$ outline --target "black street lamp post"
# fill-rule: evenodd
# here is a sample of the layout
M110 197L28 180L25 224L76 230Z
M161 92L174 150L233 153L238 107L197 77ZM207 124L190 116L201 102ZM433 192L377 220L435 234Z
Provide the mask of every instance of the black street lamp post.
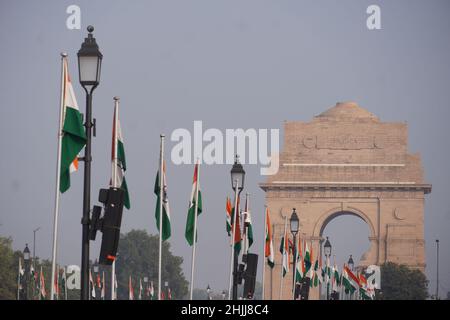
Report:
M209 283L206 290L207 292L207 299L210 300L211 300L211 289L209 285Z
M238 192L237 198L238 200L241 193L244 188L245 176L245 171L243 168L242 164L239 163L239 157L240 156L236 155L234 163L231 170L231 178L232 188L235 192L235 195ZM233 300L237 300L238 290L238 254L235 252L233 260L233 287L232 294ZM239 219L239 202L236 198L234 202L238 204L234 210L234 220ZM236 228L237 223L233 223L233 228ZM234 238L233 241L233 251L234 249Z
M350 270L353 271L354 267L354 261L352 257L352 256L351 254L347 263ZM351 291L349 294L349 295L351 301L352 295Z
M23 255L25 267L25 285L23 286L24 290L24 294L25 300L28 300L28 287L29 283L30 265L30 251L28 247L28 244L26 244L26 246L23 252Z
M350 270L353 271L354 266L354 262L351 254L348 261L348 263L347 263Z
M299 230L299 219L297 215L296 210L294 207L290 219L290 228L293 238L293 290L293 299L295 299L296 271L297 250L296 245L297 240L296 239L297 234Z
M324 254L326 258L326 262L327 268L326 266L327 273L328 275L330 271L329 268L329 261L331 254L331 252L332 246L327 236L326 239L324 246ZM327 300L329 300L329 294L330 280L328 276L327 287Z
M88 26L88 36L84 41L78 53L79 75L80 84L84 89L86 93L86 102L85 125L87 138L84 157L82 159L84 162L84 178L83 201L82 230L82 247L81 270L81 300L89 300L89 236L90 214L90 199L91 177L91 161L92 163L91 152L92 128L95 124L95 121L92 121L92 94L94 90L99 84L101 67L102 56L92 32L95 30L92 26Z

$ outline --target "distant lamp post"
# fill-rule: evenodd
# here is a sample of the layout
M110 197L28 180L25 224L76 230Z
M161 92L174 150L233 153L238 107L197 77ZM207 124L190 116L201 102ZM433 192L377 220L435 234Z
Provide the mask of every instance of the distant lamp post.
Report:
M293 238L293 251L294 255L293 266L294 273L293 274L293 285L292 289L293 295L293 299L295 299L295 291L296 279L295 272L297 256L296 247L296 241L297 243L296 237L298 233L299 229L299 219L297 215L296 210L294 207L290 218L290 228Z
M235 161L231 170L231 177L232 189L235 190L236 185L236 181L238 184L237 186L240 194L244 188L245 176L245 170L244 170L242 165L239 161L239 157L237 154L235 157Z
M28 244L26 244L26 246L23 251L23 255L25 267L25 278L24 293L25 300L28 300L28 286L29 282L30 264L30 251L28 247Z
M232 223L234 229L237 224L235 222L238 217L239 212L238 199L240 194L244 188L245 178L245 171L242 165L239 161L239 155L235 155L235 161L230 172L231 178L232 188L235 192L235 209L234 220ZM233 265L232 290L232 296L233 300L237 300L238 290L238 255L234 251L234 243L232 246L232 253L233 257L232 261ZM229 297L230 299L230 292Z
M207 296L208 300L211 300L211 289L209 283L206 290L207 292Z
M350 270L353 271L354 266L354 262L352 258L352 256L351 254L347 263Z
M439 300L439 239L436 239L437 258L436 267L436 290L435 299L438 300Z
M330 272L329 267L329 260L331 255L332 247L328 237L326 237L326 240L324 246L324 254L326 258L327 270L327 274ZM329 295L330 279L328 279L327 284L327 300L329 300Z
M89 243L90 213L91 165L92 160L91 153L92 128L95 122L92 121L92 93L99 83L101 70L102 55L92 33L95 29L91 26L88 26L88 37L84 40L78 53L79 79L81 85L84 89L86 93L86 111L85 115L86 141L85 151L83 159L84 163L84 176L83 199L82 232L82 246L81 269L81 300L89 300Z

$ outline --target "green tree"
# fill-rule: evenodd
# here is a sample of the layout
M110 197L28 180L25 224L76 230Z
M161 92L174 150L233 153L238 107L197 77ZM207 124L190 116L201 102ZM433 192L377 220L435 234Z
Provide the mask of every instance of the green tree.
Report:
M0 300L9 300L16 299L17 291L18 259L15 259L15 254L12 248L12 239L10 238L0 237Z
M428 282L425 275L419 270L415 269L411 269L404 265L394 264L396 263L388 262L381 266L381 290L377 290L376 295L376 299L395 300L425 300L428 296L428 292L427 288Z
M144 286L143 278L148 277L149 281L153 281L156 296L157 292L158 278L159 236L149 235L145 230L131 230L130 232L121 235L118 251L118 256L116 264L116 268L118 287L118 299L128 299L128 285L129 277L131 274L135 298L137 300L139 287L139 280L141 278ZM170 252L170 244L167 242L163 242L162 249L162 290L165 290L165 282L168 282L172 295L172 299L181 299L187 294L188 284L182 271L183 257L175 256Z

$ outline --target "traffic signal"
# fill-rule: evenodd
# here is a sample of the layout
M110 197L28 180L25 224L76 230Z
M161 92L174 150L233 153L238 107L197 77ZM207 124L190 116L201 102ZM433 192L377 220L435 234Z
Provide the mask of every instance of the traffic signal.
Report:
M121 188L110 187L109 189L100 189L99 196L99 202L103 203L104 207L104 215L100 219L101 207L97 206L94 206L92 215L90 233L90 239L95 241L97 229L98 230L102 231L102 241L99 260L99 264L110 265L115 260L119 243L121 222L124 203L125 193Z
M248 253L246 256L246 268L244 272L244 288L243 297L246 299L253 299L255 290L257 270L258 256L257 254Z

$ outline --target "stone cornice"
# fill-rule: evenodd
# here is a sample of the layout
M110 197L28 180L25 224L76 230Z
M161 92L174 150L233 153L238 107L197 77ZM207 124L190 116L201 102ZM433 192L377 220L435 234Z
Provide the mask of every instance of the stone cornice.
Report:
M260 183L259 185L265 192L269 191L280 190L324 190L322 191L331 190L349 191L354 190L377 191L420 191L426 194L431 193L432 186L431 184L397 183L351 183L347 182L343 183L328 183L324 182L308 183L300 183L278 182L276 183Z

